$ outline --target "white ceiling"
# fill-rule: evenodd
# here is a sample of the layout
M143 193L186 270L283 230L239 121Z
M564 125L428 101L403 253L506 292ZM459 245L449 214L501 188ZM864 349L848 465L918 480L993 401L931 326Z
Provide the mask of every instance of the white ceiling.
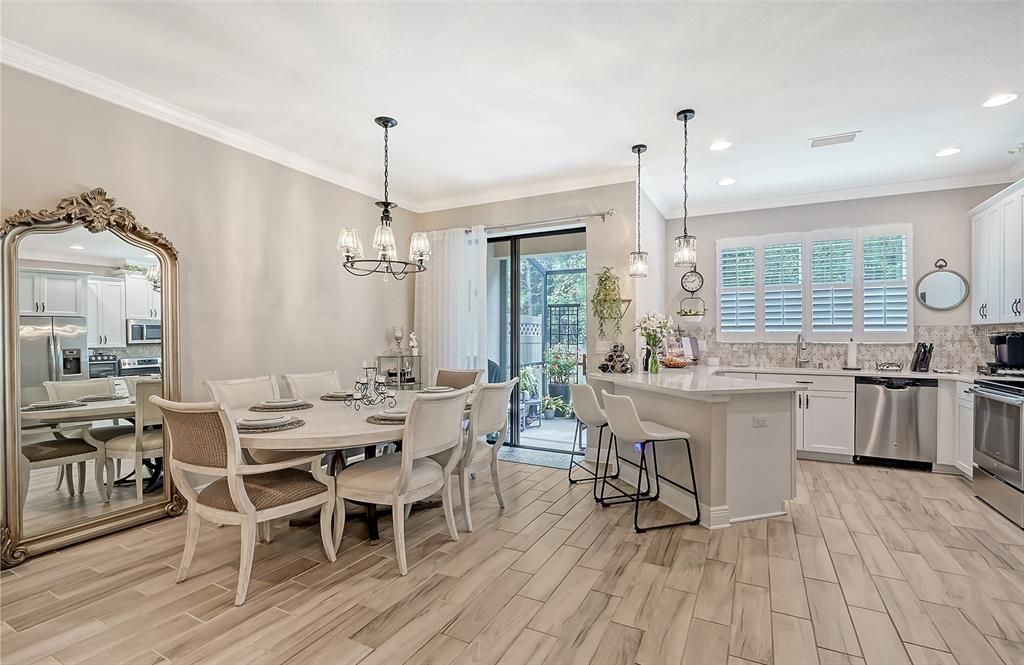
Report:
M661 210L672 217L679 213L682 128L674 112L688 105L698 112L691 124L690 213L1005 181L1024 158L1007 152L1024 139L1024 98L1000 108L984 109L981 102L997 92L1024 92L1024 2L903 3L825 2L812 3L558 4L54 3L3 2L2 32L8 64L26 59L19 44L57 58L173 105L178 118L190 112L216 123L210 135L244 133L235 145L253 144L255 151L378 197L382 138L371 118L388 113L401 121L392 136L392 198L418 212L628 180L634 164L630 145L645 141L645 187ZM855 144L810 150L808 138L861 129ZM706 146L717 137L736 142L731 150L711 153ZM933 153L949 144L964 148L958 156L938 160ZM738 181L728 188L715 183L726 175Z
M151 264L157 263L157 257L151 252L131 245L110 232L93 233L80 226L66 231L52 234L34 233L27 236L21 242L19 248L19 256L28 259L56 261L71 263L96 263L100 265Z

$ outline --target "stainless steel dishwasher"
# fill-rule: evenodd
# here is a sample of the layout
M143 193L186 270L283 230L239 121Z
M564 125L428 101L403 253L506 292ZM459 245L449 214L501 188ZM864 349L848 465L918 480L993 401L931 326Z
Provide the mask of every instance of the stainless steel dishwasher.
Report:
M895 377L857 377L856 382L855 405L855 463L881 463L930 469L936 460L937 432L937 406L938 380Z

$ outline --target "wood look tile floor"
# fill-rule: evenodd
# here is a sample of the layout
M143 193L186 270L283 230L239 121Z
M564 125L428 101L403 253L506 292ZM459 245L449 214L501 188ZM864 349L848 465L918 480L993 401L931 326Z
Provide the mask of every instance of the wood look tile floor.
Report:
M695 526L635 535L627 507L596 508L588 486L569 487L563 470L503 463L507 508L500 512L486 480L473 485L475 531L450 542L439 509L414 513L408 523L409 576L399 577L386 521L381 543L370 546L359 523L349 523L337 563L327 563L314 530L277 525L273 543L258 545L248 600L243 607L233 607L239 529L204 525L190 580L174 584L186 520L166 520L35 559L0 575L0 657L5 665L37 663L322 663L357 664L539 663L787 665L791 663L1017 665L1024 663L1024 533L980 503L957 477L908 471L800 461L797 496L788 516L744 523L713 532ZM668 517L666 507L649 506L647 518Z

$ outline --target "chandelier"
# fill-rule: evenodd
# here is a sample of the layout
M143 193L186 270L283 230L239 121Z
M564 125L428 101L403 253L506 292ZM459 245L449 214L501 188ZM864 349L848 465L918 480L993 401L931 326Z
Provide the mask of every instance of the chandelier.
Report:
M683 234L674 239L673 261L675 266L691 270L695 269L697 261L696 244L696 237L689 234L687 226L688 208L688 123L695 115L695 111L691 109L685 109L678 112L676 118L684 123L683 177Z
M157 292L161 292L161 277L160 268L158 265L154 265L147 268L145 273L145 277L151 284L153 291Z
M390 276L398 280L404 279L407 275L423 272L431 254L429 240L424 232L416 232L411 235L408 261L399 258L392 225L391 210L398 205L389 201L389 130L397 126L397 119L382 116L375 118L374 122L384 129L384 199L375 203L382 211L379 225L375 231L372 246L373 252L371 257L364 258L362 241L356 228L349 227L343 228L338 236L337 249L342 258L342 266L350 273L359 277L380 274L386 279Z
M636 251L630 253L628 273L630 277L639 278L644 278L648 276L649 270L648 253L641 250L641 154L647 150L647 146L643 144L633 145L631 149L637 157L636 196Z

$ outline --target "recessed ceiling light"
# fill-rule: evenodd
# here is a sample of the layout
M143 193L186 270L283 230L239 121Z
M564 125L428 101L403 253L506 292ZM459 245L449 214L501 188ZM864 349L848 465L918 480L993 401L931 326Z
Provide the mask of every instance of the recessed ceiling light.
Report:
M983 107L989 108L1001 106L1010 103L1018 98L1018 94L1014 93L1008 93L996 95L990 98L983 103Z
M957 147L946 147L935 153L935 157L946 157L951 156L957 154L961 152L961 148Z
M81 245L75 244L69 246L69 249L74 250L85 250L85 247Z
M713 151L722 151L727 149L733 146L733 143L727 140L719 139L710 144L709 149Z
M717 184L723 186L727 186L732 185L736 183L735 179L730 177L726 177L719 180Z

